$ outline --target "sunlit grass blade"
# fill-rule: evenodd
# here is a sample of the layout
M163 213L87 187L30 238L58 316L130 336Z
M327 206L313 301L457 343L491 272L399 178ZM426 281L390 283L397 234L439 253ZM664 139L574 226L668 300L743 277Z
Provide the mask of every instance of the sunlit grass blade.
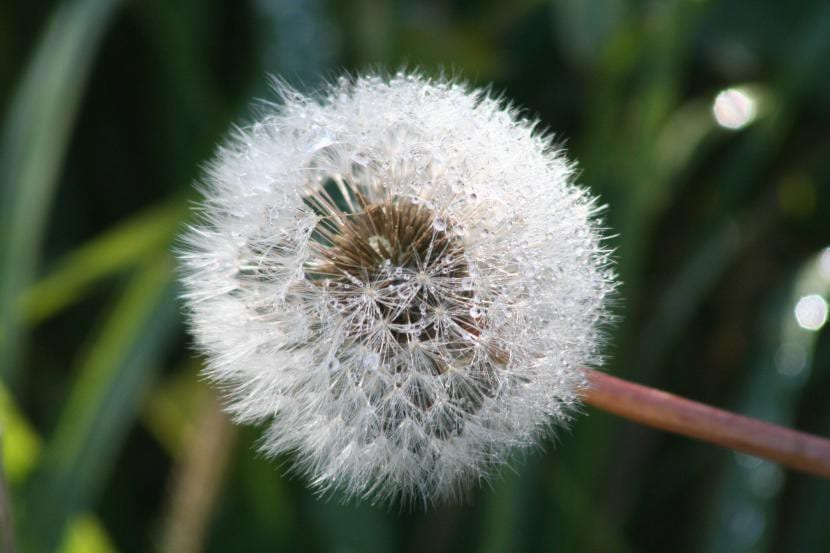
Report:
M73 385L54 434L47 444L39 467L30 480L22 536L32 552L52 551L60 541L67 523L79 512L90 507L104 483L114 457L139 408L140 402L160 367L160 356L171 337L176 318L176 310L171 281L171 261L166 254L150 260L137 272L97 334L92 337L88 351L81 358Z
M81 299L86 291L96 282L147 257L148 252L157 251L170 243L174 232L186 215L185 201L178 199L173 199L130 218L73 251L57 264L56 269L30 287L22 297L24 316L28 324L36 324L60 311L67 306Z
M85 83L102 35L121 0L66 0L59 5L52 15L11 101L0 134L0 375L8 375L17 353L22 332L21 315L17 298L31 279L36 267L40 246L53 193Z
M5 387L0 384L0 427L5 444L13 444L13 447L3 447L3 468L13 490L18 487L35 467L42 450L42 440L26 417L19 409ZM96 519L88 514L81 514L70 523L66 539L61 548L61 553L111 553L115 551L106 533Z
M0 382L0 432L2 432L2 438L6 446L2 448L3 457L2 458L3 468L11 485L13 486L23 481L34 467L42 449L42 442L32 426L19 409L5 387Z
M70 526L67 532L67 536L58 553L116 553L117 550L103 529L99 521L95 518L89 515L83 515L76 518Z

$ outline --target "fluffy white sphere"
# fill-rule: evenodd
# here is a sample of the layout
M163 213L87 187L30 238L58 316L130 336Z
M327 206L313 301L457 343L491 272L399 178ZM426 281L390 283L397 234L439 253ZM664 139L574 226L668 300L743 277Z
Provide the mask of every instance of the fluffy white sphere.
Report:
M585 381L582 367L596 363L608 297L615 285L606 249L602 246L594 198L572 182L573 168L547 136L534 131L535 123L486 93L457 83L400 73L390 79L371 75L337 81L313 99L279 86L280 102L269 106L260 121L237 132L219 152L206 173L202 221L186 233L181 259L192 331L207 360L207 374L226 394L227 408L239 421L268 423L261 448L270 454L294 451L294 465L321 491L339 490L377 502L399 497L428 503L457 495L467 485L486 477L517 448L526 447L572 414Z

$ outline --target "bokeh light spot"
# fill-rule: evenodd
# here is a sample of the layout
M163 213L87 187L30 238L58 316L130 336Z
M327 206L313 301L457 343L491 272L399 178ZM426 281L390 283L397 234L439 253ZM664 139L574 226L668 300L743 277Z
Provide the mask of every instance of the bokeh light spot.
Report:
M819 330L826 323L828 314L828 305L825 299L817 293L800 298L795 307L794 312L798 325L807 330Z
M775 355L774 360L775 366L779 373L785 376L796 376L802 373L807 366L808 362L808 357L807 352L801 344L792 342L785 342L779 348Z
M715 98L712 109L715 120L721 126L726 128L735 130L743 128L752 122L757 117L757 98L747 90L742 88L729 88L720 92Z

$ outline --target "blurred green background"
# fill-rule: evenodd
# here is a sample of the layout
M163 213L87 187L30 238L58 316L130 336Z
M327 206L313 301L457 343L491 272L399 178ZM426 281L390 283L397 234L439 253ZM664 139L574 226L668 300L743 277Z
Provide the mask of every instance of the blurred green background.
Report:
M298 480L284 475L286 461L265 461L256 452L257 428L232 428L219 412L212 391L197 377L199 366L182 324L170 244L187 218L200 168L232 124L253 120L252 98L270 98L266 74L277 74L307 93L344 69L420 67L430 75L444 68L481 86L489 84L542 120L581 164L580 181L602 197L623 283L617 310L623 320L610 335L608 368L616 375L815 433L830 435L830 333L824 323L830 286L830 52L830 4L822 1L554 0L477 1L327 0L238 1L5 0L0 5L0 412L5 474L11 489L18 545L23 552L269 551L352 552L419 551L530 552L544 551L830 552L830 483L789 472L769 463L632 425L588 408L572 428L521 459L462 503L417 513L319 500Z

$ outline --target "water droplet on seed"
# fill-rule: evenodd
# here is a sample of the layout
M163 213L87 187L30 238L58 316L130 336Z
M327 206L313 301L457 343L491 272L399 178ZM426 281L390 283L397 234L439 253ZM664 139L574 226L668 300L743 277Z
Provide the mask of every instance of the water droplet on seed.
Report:
M377 369L380 363L380 356L375 352L368 352L363 355L361 360L361 364L364 369L368 371L372 371Z
M359 165L364 167L368 165L371 159L364 153L360 152L357 152L352 155L352 161Z
M327 147L334 143L334 137L331 133L326 132L319 137L316 142L315 142L310 146L309 151L311 153L318 151Z

